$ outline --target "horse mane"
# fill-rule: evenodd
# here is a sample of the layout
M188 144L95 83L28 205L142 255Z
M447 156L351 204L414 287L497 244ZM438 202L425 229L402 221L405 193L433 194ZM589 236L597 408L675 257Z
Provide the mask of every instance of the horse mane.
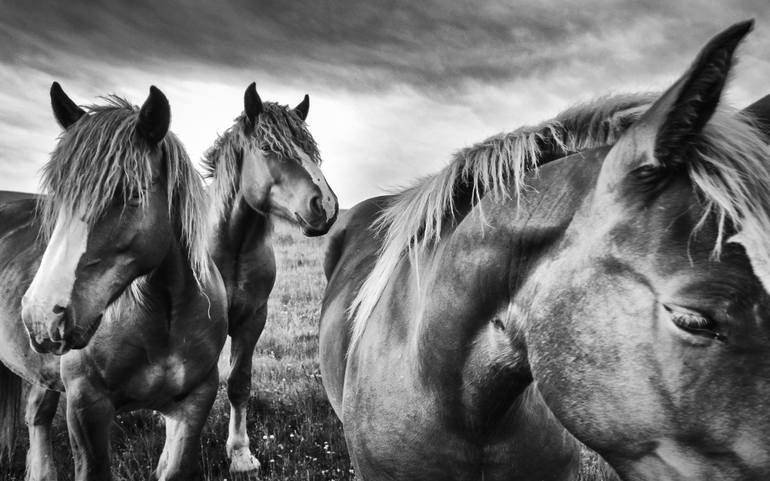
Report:
M134 133L140 109L121 97L111 95L103 98L106 104L87 106L87 113L62 133L49 161L43 166L41 188L49 195L38 202L38 210L44 236L50 236L61 208L72 214L79 211L87 224L93 225L108 208L117 196L121 196L125 202L132 193L138 193L140 205L145 205L147 192L153 182L150 155L154 148ZM191 268L198 282L207 279L210 272L202 180L192 164L180 140L170 130L159 145L162 150L165 169L170 218L178 223L182 243L186 249Z
M696 231L703 226L709 217L715 216L717 220L717 238L711 257L719 258L728 228L738 235L727 240L763 247L770 226L770 149L757 121L752 115L730 109L719 109L707 124L694 148L694 156L687 164L688 174L704 203L703 213L696 227ZM770 251L764 247L752 249L759 256L760 268L767 269L770 265Z
M516 197L526 187L525 180L528 172L535 171L539 165L584 150L614 144L633 122L652 104L659 94L644 93L607 96L569 108L553 118L535 126L526 126L509 133L496 135L456 153L449 165L437 173L418 181L416 185L396 195L373 223L373 227L384 234L384 239L375 265L358 292L349 309L352 320L351 350L363 333L366 323L399 262L407 254L416 260L435 246L440 240L442 232L456 222L458 213L476 206L484 195L491 194L497 201ZM457 198L463 198L468 205L458 205ZM462 191L470 193L462 197Z
M320 165L321 159L317 145L303 120L287 106L271 102L262 102L263 109L254 127L244 113L237 117L234 124L218 137L213 146L204 153L202 164L205 178L213 180L210 188L212 208L220 216L236 194L240 177L240 162L244 149L260 150L270 152L285 161L299 161L295 146L301 148L313 162Z

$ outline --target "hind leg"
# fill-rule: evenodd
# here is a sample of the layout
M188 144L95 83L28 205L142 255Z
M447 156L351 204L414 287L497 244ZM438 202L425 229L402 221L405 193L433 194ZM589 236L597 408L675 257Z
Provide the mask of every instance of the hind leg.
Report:
M176 481L202 479L202 474L200 468L200 435L216 396L218 383L218 370L214 368L208 378L198 386L179 402L167 409L163 410L166 427L166 438L162 454L155 472L154 478L160 481Z
M29 433L30 446L27 456L27 462L26 481L57 481L57 475L53 460L53 452L51 436L51 425L57 409L60 393L37 385L32 385L27 401L25 419Z
M226 447L228 456L230 460L230 474L235 479L256 479L260 465L257 458L253 456L250 450L250 443L247 432L247 409L251 386L252 360L256 343L265 325L267 313L267 306L258 311L253 318L244 320L231 331L231 348L230 363L231 367L228 379L228 397L231 404L228 437Z

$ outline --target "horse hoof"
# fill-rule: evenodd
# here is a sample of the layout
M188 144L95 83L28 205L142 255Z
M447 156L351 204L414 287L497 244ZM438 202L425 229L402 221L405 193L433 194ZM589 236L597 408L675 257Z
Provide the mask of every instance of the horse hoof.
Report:
M248 448L244 447L233 451L231 455L230 464L230 473L232 481L256 481L258 478L260 464L256 457L253 456Z
M232 481L259 481L259 473L255 471L250 472L231 472L229 480Z

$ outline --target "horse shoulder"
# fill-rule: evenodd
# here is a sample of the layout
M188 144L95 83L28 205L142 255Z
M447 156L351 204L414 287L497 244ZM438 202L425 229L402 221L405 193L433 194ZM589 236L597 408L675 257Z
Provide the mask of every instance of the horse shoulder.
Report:
M372 233L372 225L386 205L391 196L382 196L368 199L361 202L341 215L330 232L325 252L323 266L326 278L330 281L343 256L354 250L360 253L362 249L368 251L373 247L379 248L380 243Z

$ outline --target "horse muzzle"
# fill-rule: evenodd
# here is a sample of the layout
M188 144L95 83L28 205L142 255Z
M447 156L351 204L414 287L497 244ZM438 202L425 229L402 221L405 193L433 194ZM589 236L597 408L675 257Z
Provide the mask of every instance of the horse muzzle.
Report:
M338 209L335 204L335 210L329 218L325 211L320 207L320 203L310 203L313 207L308 214L304 216L296 212L294 214L297 222L301 228L304 235L308 237L314 237L326 234L330 229L336 220L338 215Z
M61 355L73 349L81 349L87 345L100 324L102 317L102 312L79 329L72 309L55 304L50 310L39 304L31 303L25 296L22 300L22 319L27 330L31 347L37 352Z

